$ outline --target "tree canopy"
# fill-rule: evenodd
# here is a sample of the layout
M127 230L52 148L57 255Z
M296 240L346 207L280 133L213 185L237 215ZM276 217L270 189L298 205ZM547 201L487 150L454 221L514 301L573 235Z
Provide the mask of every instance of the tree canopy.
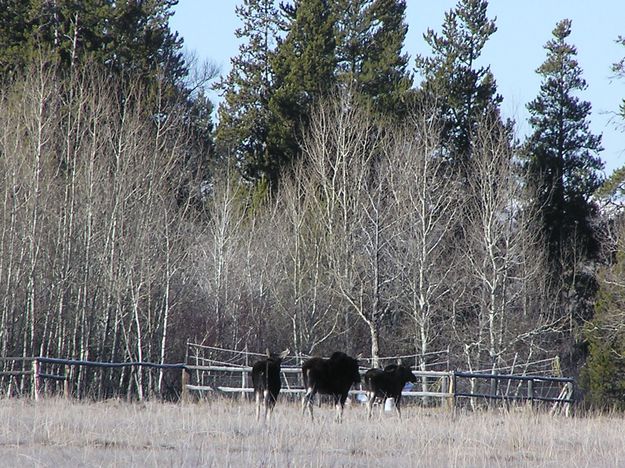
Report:
M530 173L530 180L537 188L537 202L542 211L544 231L552 260L559 261L564 256L570 257L571 248L591 257L597 253L598 245L592 218L596 213L596 207L590 198L603 182L599 171L604 167L599 155L601 149L601 136L593 134L588 126L592 103L580 99L576 94L588 87L582 76L582 71L576 59L577 51L576 47L568 43L567 39L571 32L571 20L561 20L553 31L553 38L546 43L547 59L536 71L543 78L539 95L527 105L530 115L529 122L533 131L525 143L524 149Z
M253 181L272 177L273 168L269 143L270 128L274 120L268 104L274 93L274 76L272 61L278 35L277 10L274 0L246 0L235 10L243 25L236 30L236 37L243 41L239 48L239 54L231 59L232 65L231 71L217 86L223 93L224 100L219 109L219 125L216 136L220 151L226 157L234 160L244 178Z
M446 147L446 156L457 167L459 172L464 172L470 159L471 149L471 141L479 121L490 114L497 115L502 98L497 92L497 85L489 66L479 66L478 63L483 49L489 39L497 30L494 19L489 19L487 15L488 2L484 0L460 0L455 8L446 12L441 33L430 29L422 36L432 50L432 56L416 56L416 68L423 79L420 87L421 99L436 101L443 127L443 141Z

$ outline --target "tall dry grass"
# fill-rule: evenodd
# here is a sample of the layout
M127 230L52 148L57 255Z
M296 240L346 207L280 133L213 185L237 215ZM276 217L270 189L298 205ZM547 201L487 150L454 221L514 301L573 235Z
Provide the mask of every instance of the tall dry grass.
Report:
M450 414L438 409L405 408L403 420L399 422L394 415L375 415L371 421L367 421L364 408L347 408L343 424L335 424L333 408L327 407L316 408L317 421L313 424L300 414L298 405L279 403L269 424L256 423L252 403L221 400L194 404L132 403L113 401L94 403L49 400L34 402L27 400L0 400L0 466L219 466L276 467L281 466L314 467L345 466L554 466L625 466L625 438L622 431L624 424L623 415L565 418L521 410Z

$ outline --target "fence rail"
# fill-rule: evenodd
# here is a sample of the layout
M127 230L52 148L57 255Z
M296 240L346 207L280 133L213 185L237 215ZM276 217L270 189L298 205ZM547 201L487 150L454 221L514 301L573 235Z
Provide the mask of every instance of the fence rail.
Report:
M22 361L28 362L37 359L36 357L0 357L0 362L11 361L19 362Z
M500 374L478 373L459 371L455 371L455 375L458 377L485 379L502 379L507 380L530 381L545 381L565 383L574 382L574 379L565 377L537 376L532 376Z
M185 363L179 363L163 364L147 362L104 362L56 358L44 357L37 357L32 359L34 359L42 363L57 364L64 365L93 367L112 368L135 367L142 367L160 369L181 369L185 368Z
M259 358L266 356L267 354L250 351L247 348L236 350L196 343L187 342L185 363L189 364L202 365L247 366ZM423 370L450 370L450 352L448 348L440 350L423 353L379 357L378 362L383 363L394 363L400 359L407 365ZM305 353L298 353L285 359L284 364L295 364L300 365L305 360L313 356ZM372 365L373 358L362 356L361 361Z

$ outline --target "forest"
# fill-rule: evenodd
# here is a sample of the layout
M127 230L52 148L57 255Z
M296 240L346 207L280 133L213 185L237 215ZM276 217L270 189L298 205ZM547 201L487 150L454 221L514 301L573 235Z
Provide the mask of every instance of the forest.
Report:
M488 0L462 0L422 37L432 52L411 62L404 52L406 0L244 0L236 9L241 45L228 73L219 77L215 67L183 53L183 39L168 26L177 0L3 0L0 16L0 356L44 356L107 361L181 362L188 341L231 349L289 349L297 355L327 355L336 349L372 357L445 351L453 368L491 372L558 356L565 374L578 377L587 402L598 407L625 407L625 321L623 315L625 232L621 206L625 167L604 179L601 138L589 129L591 103L583 99L587 84L571 40L572 21L562 18L544 42L544 63L535 72L542 78L539 94L528 104L530 134L520 139L515 130L518 123L502 117L496 79L489 67L475 64L498 25L488 14ZM606 72L625 79L625 53ZM224 99L215 110L206 93L213 87ZM152 379L139 383L159 394L163 381ZM625 120L625 99L615 95L615 108Z

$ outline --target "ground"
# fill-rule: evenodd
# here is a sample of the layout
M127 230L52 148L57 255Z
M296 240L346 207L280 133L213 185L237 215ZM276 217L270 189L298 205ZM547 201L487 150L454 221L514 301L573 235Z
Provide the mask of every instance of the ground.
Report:
M69 467L90 466L244 466L248 467L417 466L625 466L625 439L622 433L623 415L599 415L569 418L521 409L450 413L442 409L427 409L406 405L401 423L393 413L375 416L367 422L365 407L346 408L343 424L335 424L333 407L316 408L314 425L301 414L298 405L279 401L272 420L265 424L255 422L253 403L222 400L184 404L150 402L146 403L106 402L69 402L57 399L39 401L4 399L0 401L0 465L5 466Z

